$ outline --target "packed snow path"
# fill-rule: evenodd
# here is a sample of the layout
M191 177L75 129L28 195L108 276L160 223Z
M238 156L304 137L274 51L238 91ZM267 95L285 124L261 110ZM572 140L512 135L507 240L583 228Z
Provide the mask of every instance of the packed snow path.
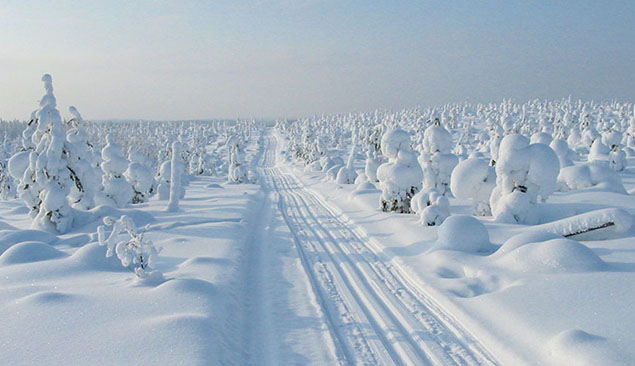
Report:
M304 188L292 175L283 173L281 169L275 166L276 137L266 135L260 162L263 188L270 198L273 192L272 204L276 205L292 235L298 255L320 307L336 350L336 356L342 365L497 365L492 356L454 320L442 311L425 295L412 286L396 267L378 255L360 230L337 215L318 197Z

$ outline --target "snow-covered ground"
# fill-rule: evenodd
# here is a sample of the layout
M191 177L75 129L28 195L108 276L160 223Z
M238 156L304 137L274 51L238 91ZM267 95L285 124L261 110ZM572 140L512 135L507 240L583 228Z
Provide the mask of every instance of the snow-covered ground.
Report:
M564 243L558 243L555 235L536 234L536 226L497 223L488 218L478 219L487 227L489 249L476 253L438 248L441 228L421 226L416 216L382 212L378 210L381 192L375 184L343 185L327 180L324 173L307 172L303 166L295 165L285 169L299 178L301 188L316 195L316 201L330 208L333 215L355 229L358 236L368 243L380 262L391 264L402 271L412 286L433 299L436 305L466 329L503 365L635 365L635 338L633 308L635 301L635 228L624 233L599 232L592 240L577 239L592 250L574 244L575 237ZM548 222L608 207L620 208L635 215L635 200L632 196L588 189L554 194L540 207L542 220ZM468 222L458 222L449 233L453 240L471 242L477 234ZM631 158L622 178L628 192L635 188L635 159ZM451 198L451 214L470 215L470 202ZM524 248L519 248L522 244L535 243Z
M155 200L119 209L100 206L92 210L68 233L61 235L31 229L31 219L21 200L0 201L0 364L15 365L85 364L196 365L635 365L632 305L635 301L635 228L617 234L612 226L598 230L593 237L561 237L536 231L536 226L495 222L490 218L470 218L471 202L450 198L450 216L444 226L422 226L418 216L379 211L380 193L377 183L339 184L324 172L312 172L280 155L284 138L270 128L250 140L246 161L260 177L256 184L232 184L224 177L196 176L190 183L177 211L166 212L167 201ZM164 276L139 279L97 243L96 231L102 217L129 215L148 239L161 249L155 266ZM630 195L587 189L551 194L546 203L538 203L541 220L553 230L572 227L566 223L554 229L553 221L613 206L635 215L635 199ZM635 190L635 162L631 157L626 171L621 174L627 192ZM476 244L476 249L449 250L449 245ZM363 172L361 159L350 168Z

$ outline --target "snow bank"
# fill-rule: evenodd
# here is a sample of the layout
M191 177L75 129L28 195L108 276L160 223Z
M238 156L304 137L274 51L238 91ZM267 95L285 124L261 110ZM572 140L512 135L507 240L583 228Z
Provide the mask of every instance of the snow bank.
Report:
M614 170L599 164L592 163L578 166L571 166L563 168L560 172L557 179L560 191L576 190L589 188L593 188L598 190L626 194L625 190L620 177Z
M51 243L57 240L56 236L48 232L37 230L22 230L18 231L8 230L0 230L0 253L2 253L9 248L15 244L30 241L49 243Z
M548 347L548 351L552 359L559 365L580 366L622 366L628 364L615 351L611 349L610 344L604 337L597 336L578 329L569 329L558 334L550 340Z
M557 235L548 231L532 230L533 231L526 232L513 236L504 242L502 246L492 255L494 256L498 256L507 254L520 247L531 243L542 242L554 239L564 238L560 235Z

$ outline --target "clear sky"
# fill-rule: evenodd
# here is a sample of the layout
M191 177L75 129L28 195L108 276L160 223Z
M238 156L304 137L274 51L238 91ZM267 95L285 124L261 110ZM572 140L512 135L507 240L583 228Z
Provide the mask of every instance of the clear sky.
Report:
M41 74L51 73L59 106L64 115L68 105L75 105L86 119L126 118L165 119L283 117L407 107L465 101L488 102L510 97L518 101L567 97L634 102L635 90L635 1L587 0L553 1L477 1L272 0L148 1L115 0L101 1L3 0L0 4L0 117L7 119L27 119L43 94Z

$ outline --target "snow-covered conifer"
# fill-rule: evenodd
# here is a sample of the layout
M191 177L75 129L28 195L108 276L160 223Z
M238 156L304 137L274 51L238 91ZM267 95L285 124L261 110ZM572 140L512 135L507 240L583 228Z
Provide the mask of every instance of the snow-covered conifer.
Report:
M150 168L146 165L148 161L148 157L133 146L131 146L128 151L128 159L130 162L127 169L124 173L124 176L133 188L134 194L131 202L134 204L146 202L155 190L155 182Z
M34 226L49 230L55 230L61 233L65 233L71 228L73 220L72 211L67 199L72 183L69 173L67 156L64 150L66 135L59 112L56 107L56 99L53 93L52 79L50 75L46 74L42 77L46 93L40 102L40 109L36 110L37 129L34 135L35 149L30 154L30 170L35 178L33 187L26 187L27 178L23 180L23 193L28 192L27 204L35 214L34 221ZM34 198L37 191L37 199Z
M244 164L244 150L242 139L235 135L231 135L227 141L226 145L229 165L228 170L228 181L235 183L243 183L247 181L247 176L248 172L246 167Z
M486 160L478 158L469 158L457 164L451 175L451 188L452 192L457 198L464 199L471 199L473 203L472 209L474 215L485 216L491 215L491 208L489 202L490 195L496 184L496 175L494 167L490 166Z
M410 137L407 132L401 129L394 129L388 131L382 136L381 145L382 154L390 160L378 167L377 175L382 193L380 200L380 206L383 211L394 211L402 213L411 213L410 203L411 199L421 188L421 183L423 179L423 172L418 162L415 154L410 146Z
M96 162L97 158L92 145L89 141L88 136L83 127L84 122L79 112L74 106L70 106L69 111L74 117L68 121L69 128L66 135L67 142L65 148L68 157L69 169L71 173L71 177L75 184L71 188L69 197L74 207L80 209L89 209L95 207L95 196L101 187L100 177L101 173L97 167Z
M448 131L441 125L437 118L433 124L425 130L423 141L423 153L421 157L424 178L423 183L423 187L437 190L440 194L445 195L450 192L450 179L451 173L458 162L457 156L451 153L452 147L452 137Z
M513 134L505 137L501 143L499 154L499 160L496 165L497 183L491 194L490 201L492 212L497 221L515 223L527 223L535 220L533 209L539 199L544 201L555 189L557 177L560 169L558 157L549 146L542 144L529 144L529 140L521 135Z
M355 158L357 139L356 135L353 135L350 154L346 165L339 170L337 174L336 181L339 184L353 184L358 175L354 169L353 163Z
M123 175L128 168L129 162L124 156L121 146L115 143L112 134L107 134L107 144L102 150L102 155L103 161L101 165L103 173L102 182L105 196L111 199L114 204L118 207L123 207L132 202L134 195L134 191L132 187L128 182Z

